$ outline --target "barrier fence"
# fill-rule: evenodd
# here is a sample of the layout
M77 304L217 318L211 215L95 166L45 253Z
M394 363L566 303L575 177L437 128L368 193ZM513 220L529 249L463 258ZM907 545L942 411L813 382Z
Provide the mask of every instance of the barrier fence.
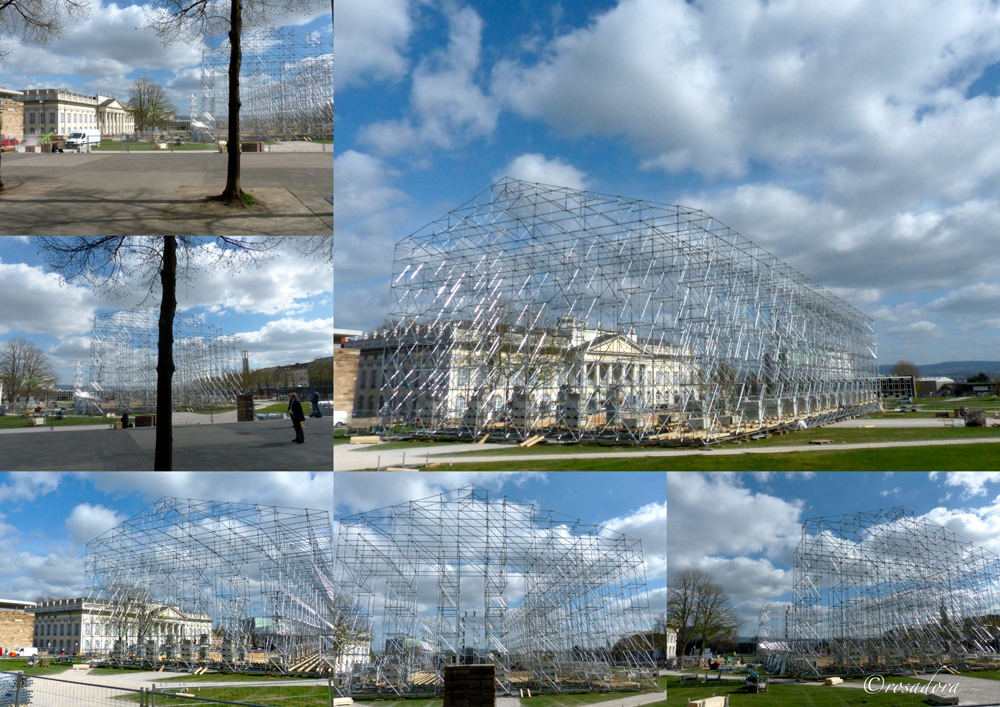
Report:
M246 707L333 707L333 689L331 680L315 680L268 682L226 682L156 685L136 689L70 681L51 677L27 676L22 673L0 672L0 707L120 707L131 704L145 707L200 707L204 705L234 705Z

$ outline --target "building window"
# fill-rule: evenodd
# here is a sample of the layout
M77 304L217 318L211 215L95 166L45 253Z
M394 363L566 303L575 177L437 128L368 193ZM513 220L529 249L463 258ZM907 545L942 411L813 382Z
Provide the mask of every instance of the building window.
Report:
M35 114L30 112L29 117L29 124L34 124L35 122Z
M66 116L65 112L61 112L60 115L60 121L65 122L66 120Z
M44 111L40 113L40 118L39 122L42 124L45 124L45 113Z
M84 645L84 650L87 651L90 649L90 640L85 640Z
M50 112L49 115L49 121L52 125L56 123L56 113L54 112Z
M91 624L85 622L84 627L84 635L91 635Z

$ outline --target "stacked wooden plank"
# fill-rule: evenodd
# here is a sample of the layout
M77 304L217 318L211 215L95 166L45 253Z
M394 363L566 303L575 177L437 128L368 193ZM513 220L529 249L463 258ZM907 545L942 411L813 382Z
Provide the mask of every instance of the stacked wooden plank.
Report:
M444 666L444 696L443 707L496 707L495 672L495 665Z

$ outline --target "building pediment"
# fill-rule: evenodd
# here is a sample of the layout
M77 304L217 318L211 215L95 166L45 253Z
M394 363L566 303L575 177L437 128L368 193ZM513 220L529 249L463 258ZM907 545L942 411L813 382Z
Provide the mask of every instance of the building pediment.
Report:
M599 336L586 345L580 347L590 356L642 356L644 351L628 338L619 334L608 334Z
M116 110L125 111L125 106L116 98L107 98L99 103L99 109L110 110Z

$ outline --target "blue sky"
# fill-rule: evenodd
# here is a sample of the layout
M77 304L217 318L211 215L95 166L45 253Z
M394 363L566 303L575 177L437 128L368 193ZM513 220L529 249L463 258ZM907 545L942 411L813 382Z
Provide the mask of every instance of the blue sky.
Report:
M192 271L189 281L178 281L178 312L200 317L229 333L238 334L250 357L251 368L305 362L333 354L332 273L315 262L306 260L292 249L285 249L258 269L248 268L236 274L214 268ZM48 272L34 240L29 237L2 237L0 243L0 343L20 336L33 342L45 352L56 369L60 384L72 384L76 360L82 360L85 376L90 360L91 333L95 314L137 307L145 296L136 285L123 299L109 299L88 288L86 284L62 284L56 275ZM158 290L145 306L159 307Z
M185 42L177 41L167 47L145 23L149 5L116 3L93 0L88 19L71 23L63 36L42 47L22 45L15 40L4 40L8 55L0 61L0 87L16 90L39 88L63 88L86 94L117 95L124 103L134 78L148 76L163 85L174 102L178 114L187 115L189 111L189 95L193 91L200 96L202 41ZM332 31L329 3L314 11L300 11L281 16L280 26L305 34L316 33L330 42Z
M9 472L0 474L0 552L6 560L0 567L0 598L30 601L39 597L68 598L84 596L84 560L86 543L131 517L164 496L226 502L243 502L332 511L333 473L284 472L243 474L219 472L54 473L38 472Z
M334 35L338 55L335 165L338 328L375 329L387 313L393 244L480 193L502 176L701 208L875 319L882 364L905 358L924 364L948 360L1000 359L1000 284L1000 133L1000 6L975 0L845 3L817 0L621 1L337 0Z
M780 615L791 601L793 554L801 536L801 526L804 519L851 514L904 505L916 515L947 528L991 552L1000 554L1000 472L803 472L775 473L769 472L708 474L675 472L667 475L669 576L688 568L706 571L729 592L745 622L741 635L755 635L762 603L772 604L772 617Z
M475 485L520 500L532 502L542 508L606 527L641 540L651 609L654 615L666 612L666 532L665 474L661 472L590 472L586 473L500 472L430 472L393 474L389 485L384 474L373 472L334 472L334 533L336 538L338 520L343 517L427 497L470 485ZM435 613L433 606L427 605L420 609ZM427 598L422 584L421 600Z

